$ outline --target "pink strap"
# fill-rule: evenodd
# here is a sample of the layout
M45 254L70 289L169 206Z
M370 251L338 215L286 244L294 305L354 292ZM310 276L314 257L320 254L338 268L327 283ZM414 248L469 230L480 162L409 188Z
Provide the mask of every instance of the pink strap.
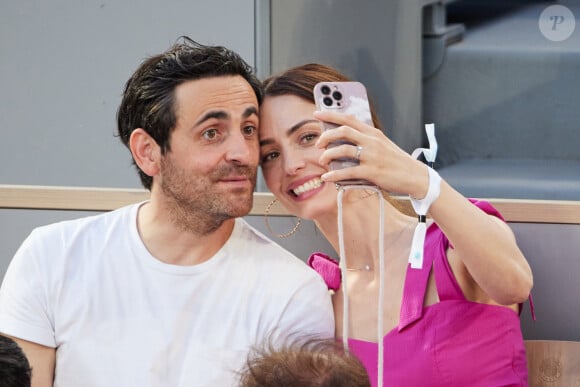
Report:
M341 280L341 274L339 266L337 261L331 258L327 255L323 253L319 252L315 252L308 258L307 264L320 274L330 290L337 290L340 288Z
M536 321L535 309L534 306L532 294L530 292L528 299L530 307L530 311L531 315L533 321ZM523 304L520 303L518 306L519 308L519 314L521 315L522 310L523 308Z
M408 265L406 275L400 312L400 316L398 328L399 332L414 322L421 318L423 310L424 299L427 287L427 285L433 262L433 257L431 245L434 243L433 225L431 225L427 231L424 248L424 259L422 269L413 269L410 264Z
M434 272L435 280L438 296L440 301L453 300L465 300L465 297L453 273L447 258L446 256L446 252L450 245L449 240L437 226L438 246L433 246L434 262Z

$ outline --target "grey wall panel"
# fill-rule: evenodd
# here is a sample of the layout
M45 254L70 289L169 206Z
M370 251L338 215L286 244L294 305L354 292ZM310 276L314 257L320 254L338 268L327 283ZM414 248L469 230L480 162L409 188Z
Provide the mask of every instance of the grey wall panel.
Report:
M534 276L534 285L532 292L537 320L533 321L529 312L529 305L525 305L522 317L522 328L525 339L569 340L580 341L580 282L578 278L580 271L580 224L573 225L553 224L513 223L511 225L522 250L531 265Z
M115 115L124 84L132 72L144 58L168 48L178 36L186 34L200 42L225 45L237 51L252 64L254 59L254 0L170 1L118 1L114 2L61 0L49 1L29 0L25 1L4 1L0 3L0 115L0 184L70 185L83 186L139 187L139 180L131 165L129 154L114 135L116 128Z

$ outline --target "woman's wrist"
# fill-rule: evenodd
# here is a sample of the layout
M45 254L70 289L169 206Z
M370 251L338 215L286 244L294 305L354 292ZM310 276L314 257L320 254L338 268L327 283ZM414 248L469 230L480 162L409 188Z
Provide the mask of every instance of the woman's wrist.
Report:
M429 167L425 167L427 174L427 189L423 188L422 193L419 197L420 199L410 194L409 196L413 207L417 215L426 215L432 203L439 197L440 191L441 182L441 178L437 172L433 169Z
M412 192L411 190L408 194L411 199L417 200L421 200L425 198L427 194L429 187L429 175L428 170L423 163L417 162L421 166L415 172L411 172L415 177L415 179Z

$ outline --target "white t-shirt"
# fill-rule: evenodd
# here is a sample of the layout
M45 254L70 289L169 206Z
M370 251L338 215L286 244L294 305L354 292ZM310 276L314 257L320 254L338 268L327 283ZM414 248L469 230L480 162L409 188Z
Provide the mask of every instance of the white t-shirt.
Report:
M334 322L330 296L321 278L303 262L265 237L242 219L237 219L231 236L222 249L206 262L192 266L179 266L162 263L150 254L138 235L136 220L139 203L100 215L36 228L24 242L10 264L0 291L0 332L56 349L55 387L102 386L236 386L237 372L243 365L250 347L273 335L275 340L294 335L334 336Z

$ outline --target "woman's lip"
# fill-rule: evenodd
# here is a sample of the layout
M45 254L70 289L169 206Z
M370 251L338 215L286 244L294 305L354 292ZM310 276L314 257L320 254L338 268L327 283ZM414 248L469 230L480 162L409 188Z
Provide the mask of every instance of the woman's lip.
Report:
M322 180L320 186L316 187L298 195L295 194L293 190L288 191L288 195L290 196L292 200L297 201L301 201L306 200L317 194L319 192L324 188L326 183Z
M310 198L315 195L323 189L325 185L324 181L320 187L310 190L298 196L297 196L292 193L291 195L294 201L301 201L306 200Z
M320 177L322 175L316 174L312 175L310 175L294 181L288 185L287 190L289 192L291 192L298 187L309 181L313 180Z

